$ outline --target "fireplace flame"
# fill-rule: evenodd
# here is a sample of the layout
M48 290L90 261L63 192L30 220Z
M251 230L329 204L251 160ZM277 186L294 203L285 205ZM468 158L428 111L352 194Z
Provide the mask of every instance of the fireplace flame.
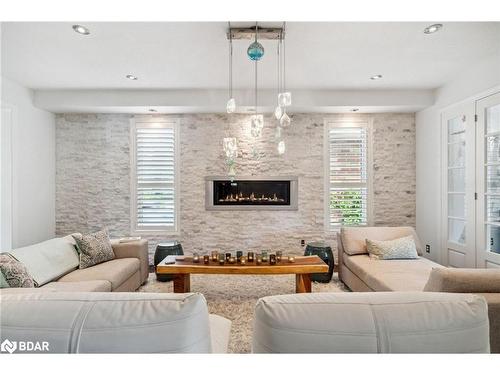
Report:
M272 194L274 195L269 197L263 194L260 197L256 197L255 193L252 192L249 196L244 196L240 191L240 194L232 194L228 195L224 198L219 199L219 202L284 202L285 200L281 198L278 198L276 194Z

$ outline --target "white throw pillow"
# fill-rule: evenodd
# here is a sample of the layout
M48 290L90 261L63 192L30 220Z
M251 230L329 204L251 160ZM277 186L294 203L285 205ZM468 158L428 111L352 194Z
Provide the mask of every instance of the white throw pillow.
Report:
M409 236L387 241L382 241L366 239L366 246L370 257L374 259L386 260L393 259L418 259L418 255L415 242L412 235Z

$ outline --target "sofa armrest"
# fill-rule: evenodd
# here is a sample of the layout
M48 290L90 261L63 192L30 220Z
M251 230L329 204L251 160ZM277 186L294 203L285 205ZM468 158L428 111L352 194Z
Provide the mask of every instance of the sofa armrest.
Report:
M491 353L500 353L500 293L480 293L479 295L483 296L486 300L488 305L488 310L490 329L490 345Z
M149 269L148 244L148 240L143 239L135 241L121 243L117 240L112 240L111 242L114 253L116 258L135 258L139 259L140 263L140 267L141 283L143 283L148 279Z
M500 293L500 269L470 269L448 268L433 268L426 285L423 291L438 292L465 293Z

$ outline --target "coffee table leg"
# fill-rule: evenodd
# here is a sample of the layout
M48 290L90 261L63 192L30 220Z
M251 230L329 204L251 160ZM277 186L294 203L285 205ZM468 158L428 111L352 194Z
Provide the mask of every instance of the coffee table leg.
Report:
M310 274L296 274L296 293L311 293L312 288L311 285L311 281Z
M175 276L174 281L174 293L186 293L190 292L190 274L179 274Z

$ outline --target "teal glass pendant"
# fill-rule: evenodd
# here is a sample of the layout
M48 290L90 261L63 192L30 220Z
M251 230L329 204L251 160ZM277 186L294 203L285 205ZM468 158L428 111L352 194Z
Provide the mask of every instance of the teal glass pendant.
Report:
M250 59L254 61L258 61L259 60L263 57L264 53L264 48L259 42L255 41L248 47L247 52L247 54Z

